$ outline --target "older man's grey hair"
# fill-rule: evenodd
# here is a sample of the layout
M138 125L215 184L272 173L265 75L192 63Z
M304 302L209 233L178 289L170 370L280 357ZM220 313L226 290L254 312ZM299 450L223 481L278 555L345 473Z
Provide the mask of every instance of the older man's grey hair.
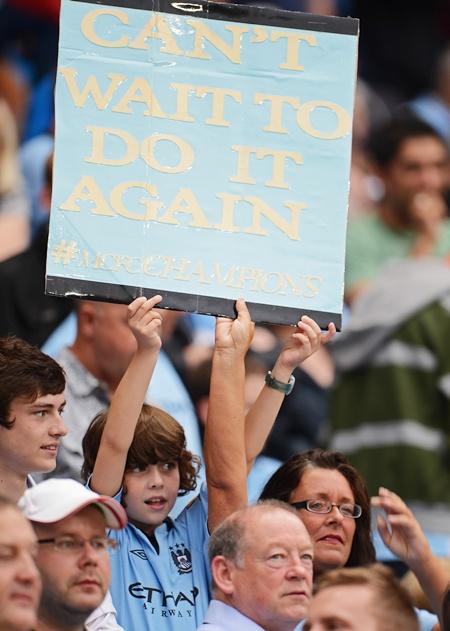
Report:
M247 544L246 529L245 529L248 518L253 512L269 512L275 509L280 509L298 517L297 513L293 507L286 503L275 499L258 501L255 505L248 506L237 511L225 519L219 527L214 531L209 540L208 551L210 563L215 556L222 556L239 566L242 562L243 553Z

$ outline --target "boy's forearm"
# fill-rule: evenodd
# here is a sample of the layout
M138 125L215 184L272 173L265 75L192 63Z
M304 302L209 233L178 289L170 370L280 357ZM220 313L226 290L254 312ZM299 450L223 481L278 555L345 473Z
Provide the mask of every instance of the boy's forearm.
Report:
M119 442L125 442L124 448L128 450L133 438L136 424L142 408L142 404L145 399L149 383L153 374L159 352L157 349L143 350L138 349L132 359L117 388L112 398L108 414L108 420L104 432ZM124 422L125 418L129 422Z
M244 444L244 385L245 377L244 356L231 352L215 352L213 358L208 416L205 433L205 458L208 487L209 515L208 521L211 532L228 514L247 503L246 484L246 468Z
M245 373L244 358L232 353L219 353L215 352L213 357L208 408L208 416L205 431L205 459L207 466L208 479L218 486L227 484L227 480L233 480L229 470L236 466L236 458L232 458L233 454L244 457L244 391Z
M157 349L156 351L137 352L132 359L113 396L107 418L95 464L91 482L94 490L103 494L113 495L120 489L125 468L128 451L133 439L136 426L142 407L149 381L153 372L158 353Z
M248 471L250 470L255 459L261 452L272 429L282 404L285 397L284 393L264 385L258 397L248 412L245 421L245 442L246 458ZM271 372L276 379L284 383L288 383L292 372L291 368L287 367L277 360Z

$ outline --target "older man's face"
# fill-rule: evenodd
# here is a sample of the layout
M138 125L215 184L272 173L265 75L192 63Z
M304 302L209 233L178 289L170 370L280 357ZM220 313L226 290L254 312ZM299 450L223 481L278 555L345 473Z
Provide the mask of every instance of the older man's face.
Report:
M313 556L313 548L310 537L300 519L284 510L275 509L267 512L250 514L245 525L245 542L241 561L232 570L233 591L230 601L234 607L268 631L293 629L299 621L305 617L312 590Z
M98 550L95 544L96 540L105 538L105 518L96 507L90 506L67 518L53 524L34 524L39 543L37 563L42 576L43 590L40 612L40 618L48 612L59 617L66 615L83 620L100 605L106 594L110 580L110 567L107 549ZM69 543L66 547L59 545L60 550L50 540L76 541L83 544L76 548Z
M40 577L34 561L36 550L36 537L31 526L24 516L20 514L18 510L9 507L3 509L0 514L1 523L0 534L0 629L7 629L11 631L29 631L35 624L41 589Z
M375 607L373 606L374 596L370 587L363 585L343 585L341 586L332 586L325 588L316 594L311 601L308 613L308 619L304 627L304 631L328 631L332 629L336 631L373 631L379 631L379 625L376 619Z

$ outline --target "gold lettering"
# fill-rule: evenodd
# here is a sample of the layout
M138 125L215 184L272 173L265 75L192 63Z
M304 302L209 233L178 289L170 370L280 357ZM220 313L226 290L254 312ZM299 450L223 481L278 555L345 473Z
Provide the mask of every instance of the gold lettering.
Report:
M129 47L135 49L148 49L149 47L146 41L148 38L159 39L163 42L163 45L159 51L169 54L176 55L182 55L184 54L177 44L176 40L170 27L167 23L164 17L159 14L154 14L147 23L134 40L131 42Z
M234 90L225 88L221 88L206 86L201 86L196 89L196 96L203 97L207 94L212 94L212 116L206 119L205 123L210 125L225 126L230 126L230 122L224 119L224 100L226 96L232 97L236 103L241 103L241 92Z
M175 135L155 133L142 141L141 155L145 162L152 168L161 172L174 174L184 172L191 168L194 161L195 155L191 146L185 141ZM179 151L179 159L178 164L171 166L162 164L158 162L154 154L154 149L157 143L163 141L173 143Z
M259 105L267 101L270 103L270 123L262 130L277 133L286 133L289 131L282 125L283 111L283 105L286 104L292 105L296 109L301 105L297 98L287 96L256 93L254 96L254 103Z
M79 266L88 268L90 265L90 260L89 253L87 250L83 250L81 253L81 258Z
M204 23L196 20L187 19L186 22L195 30L194 48L189 52L185 56L201 59L211 59L210 55L206 53L204 45L204 40L208 41L226 57L235 64L241 64L241 43L242 35L250 30L248 27L240 25L225 25L224 29L231 32L232 36L232 41L231 45L226 42L222 39Z
M301 284L295 282L293 278L288 274L283 272L283 276L288 285L292 286L293 293L299 296L302 296L303 292L303 288L302 288ZM303 277L300 277L300 283L302 283L303 281Z
M101 270L102 268L106 271L115 271L116 261L114 254L110 253L103 254ZM108 264L108 262L110 259L112 263Z
M187 269L191 262L189 259L183 258L182 258L178 265L173 268L177 273L174 278L175 278L175 280L185 281L189 281L190 279Z
M273 157L272 168L272 178L265 182L265 186L288 189L289 185L284 181L285 163L286 159L290 158L297 164L302 164L303 160L298 152L278 150L267 148L262 148L232 145L232 150L238 152L238 157L237 174L229 178L231 181L249 184L254 184L255 180L249 176L249 159L251 154L254 153L257 159L262 159L268 156Z
M142 264L142 272L147 275L152 276L158 276L159 272L157 271L151 271L151 267L154 262L155 264L155 259L159 260L159 257L156 257L152 255L145 258Z
M269 187L283 188L286 189L291 187L284 181L284 175L285 161L289 159L293 160L297 165L301 165L303 161L302 157L297 152L271 149L259 149L256 154L257 159L261 159L267 156L271 156L273 158L272 169L272 178L266 181L265 185Z
M81 211L78 202L82 201L87 202L91 202L95 205L89 211L95 214L114 217L115 213L110 209L98 185L92 176L82 176L80 180L69 197L58 207L62 210L71 211Z
M300 128L313 137L330 140L341 138L350 133L352 123L349 114L340 106L330 101L315 100L307 102L301 106L297 113L297 122ZM328 132L316 130L313 126L310 119L311 115L316 108L325 108L330 110L335 113L337 123L334 130Z
M233 276L238 268L234 266L228 269L227 274L223 277L222 271L219 264L213 262L213 268L212 277L217 279L218 284L222 285L223 284L230 286Z
M113 112L126 113L133 113L133 112L129 105L130 101L138 102L146 104L148 108L142 113L147 116L153 116L159 118L167 118L167 114L162 109L158 101L154 95L152 89L147 80L141 77L136 77L120 101L112 109Z
M241 283L246 283L246 281L252 281L253 283L249 288L248 286L249 291L258 291L261 283L264 277L264 271L260 269L256 268L249 268L245 267L241 268L240 275L240 279Z
M285 202L284 206L291 210L291 215L290 222L286 221L282 216L278 214L262 200L255 196L246 196L244 200L252 205L252 225L245 229L244 232L252 234L266 236L270 233L261 226L261 217L264 216L270 221L292 240L299 240L299 216L302 209L306 208L306 204L295 202Z
M238 195L226 193L217 193L216 195L222 202L222 222L219 224L212 227L222 231L233 232L240 232L239 228L235 226L234 221L234 211L236 202L242 201L242 197Z
M284 287L284 282L283 278L281 274L277 272L268 272L264 277L262 286L262 290L266 293L280 293L284 295L286 293L283 291ZM271 289L269 286L271 283L270 278L273 277L276 284Z
M126 271L131 274L141 273L141 260L137 257L127 256L123 256L123 265Z
M240 276L240 268L233 266L229 271L227 275L226 282L226 286L238 289L242 289L242 280Z
M78 108L84 107L87 98L91 95L97 109L104 110L109 104L116 90L122 82L126 79L125 75L113 73L108 73L107 76L110 81L109 87L107 88L106 92L102 93L98 84L96 76L90 75L81 91L78 88L75 78L77 71L72 68L60 68L59 71L63 76L73 101Z
M306 279L306 287L311 291L310 295L305 293L305 297L310 298L315 298L318 293L319 289L320 288L315 285L314 281L318 281L320 285L323 281L322 277L318 276L307 276Z
M174 276L176 280L188 281L190 280L189 276L185 277L186 269L190 262L189 260L184 258L179 262L174 257L168 256L161 256L160 258L164 263L164 267L162 271L159 276L163 278L167 278L174 272L178 272L178 276Z
M105 264L104 257L104 255L100 253L97 253L96 256L94 264L94 269L103 269Z
M256 151L254 148L247 146L232 145L230 148L238 154L237 159L237 171L236 175L230 177L229 181L247 184L255 184L256 180L250 176L249 169L249 163L250 155Z
M192 190L188 188L182 188L177 194L175 198L163 216L159 217L159 222L177 225L180 223L174 218L174 213L181 213L192 216L192 220L187 224L190 226L208 228L210 227L206 217L199 203Z
M123 24L128 24L128 16L126 12L111 7L94 10L86 14L81 21L81 31L88 40L99 46L113 48L126 47L128 44L128 39L125 35L116 40L104 40L97 35L94 29L94 21L101 15L110 15L115 17Z
M151 200L143 196L138 202L147 210L144 214L140 213L135 213L126 208L123 202L123 195L130 189L135 188L139 188L143 189L153 197L157 196L157 188L145 182L133 181L128 181L115 186L112 190L110 196L111 205L118 214L128 219L140 221L153 220L157 220L157 211L161 206L161 202Z
M139 145L132 135L121 129L105 128L88 125L85 130L92 133L92 155L83 159L87 162L97 164L116 166L121 166L135 161L138 156L139 150ZM105 136L115 136L121 139L125 144L126 153L120 158L107 158L104 154L104 146Z
M267 40L267 31L264 27L254 26L251 38L251 43L260 43Z
M198 282L204 284L211 284L211 280L206 277L204 268L203 264L200 260L193 268L192 273L191 271L192 276L197 276L198 278Z
M188 113L188 106L189 98L190 94L195 92L195 86L191 84L170 83L170 87L176 90L177 95L176 108L177 108L175 114L169 116L169 119L181 121L186 122L193 122L196 120Z
M304 70L304 66L298 64L300 42L305 41L311 46L317 46L317 41L314 35L301 34L291 30L289 31L271 31L271 41L276 41L282 38L286 38L287 42L286 57L285 62L279 65L280 68L291 70Z

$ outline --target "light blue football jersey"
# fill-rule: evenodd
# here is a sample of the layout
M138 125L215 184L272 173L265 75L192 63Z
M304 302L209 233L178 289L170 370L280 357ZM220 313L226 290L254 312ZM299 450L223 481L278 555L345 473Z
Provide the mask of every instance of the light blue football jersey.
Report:
M127 631L194 631L203 620L210 598L210 576L207 549L209 535L207 527L207 499L206 484L203 484L199 495L182 512L174 521L169 519L156 529L152 541L141 531L131 524L121 531L110 531L109 536L117 540L120 547L110 556L112 574L111 593L119 624ZM114 498L120 500L120 494Z

